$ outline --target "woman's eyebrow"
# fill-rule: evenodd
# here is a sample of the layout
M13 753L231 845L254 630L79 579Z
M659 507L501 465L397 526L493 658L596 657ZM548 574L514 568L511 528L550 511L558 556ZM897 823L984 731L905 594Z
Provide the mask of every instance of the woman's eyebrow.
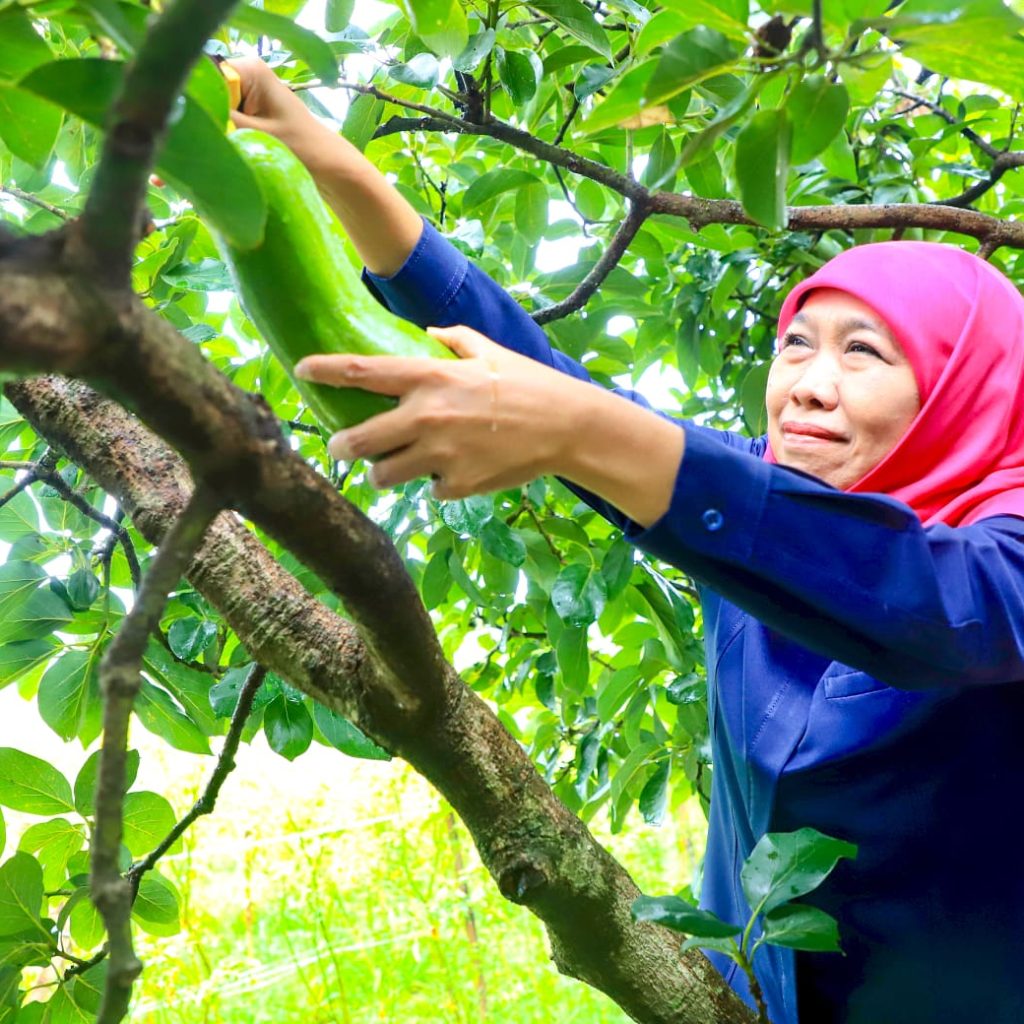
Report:
M892 337L891 332L884 324L859 316L852 316L839 321L837 325L840 334L845 335L858 330L867 330L888 338ZM800 323L809 326L817 326L812 318L803 312L797 312L792 318L791 323Z

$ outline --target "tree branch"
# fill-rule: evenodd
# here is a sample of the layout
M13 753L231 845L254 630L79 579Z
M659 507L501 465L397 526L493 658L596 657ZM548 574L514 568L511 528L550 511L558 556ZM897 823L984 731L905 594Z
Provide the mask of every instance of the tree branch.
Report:
M139 230L139 216L151 168L164 135L172 107L205 43L238 0L173 0L150 28L126 72L119 97L114 104L100 160L82 215L68 238L67 260L81 271L97 273L110 285L127 286L130 280L131 257Z
M446 666L443 714L425 729L403 729L366 694L374 686L373 659L352 624L335 614L283 569L238 518L224 512L214 522L189 571L188 579L220 612L258 662L356 724L379 743L404 757L445 796L467 823L491 873L506 894L529 907L547 926L560 970L600 988L643 1024L750 1024L751 1015L702 956L691 952L680 959L678 937L658 927L634 923L628 910L638 891L628 874L595 841L583 824L554 797L519 744L505 731L489 708ZM158 545L193 484L184 463L126 411L80 382L52 376L7 384L5 393L36 430L65 452L121 503L143 537ZM317 537L320 549L349 544L346 534L314 508L303 512L304 531ZM197 417L216 414L206 403L206 383L190 392ZM426 677L433 652L426 650L408 683L410 689ZM11 297L0 268L0 341L4 338L4 308ZM248 476L249 488L266 487L271 481L258 466ZM351 540L374 543L374 527L367 522ZM376 576L385 601L393 600L394 590L387 576ZM289 493L289 506L307 505L302 487ZM46 281L40 281L41 295L50 291Z
M143 582L139 597L103 656L99 676L104 699L103 734L95 801L95 826L91 849L90 894L102 917L108 934L109 965L96 1024L118 1024L126 1015L134 982L143 967L133 950L130 923L133 893L131 884L121 875L118 864L123 830L123 805L126 788L126 759L128 726L133 704L140 686L142 657L150 634L157 628L169 592L185 572L208 527L220 507L213 491L202 485L191 497L189 504L170 530Z
M540 310L532 314L534 321L541 325L563 317L583 307L607 276L618 263L650 212L650 202L634 201L627 216L618 229L599 260L587 275L566 299L559 303Z
M0 185L0 192L7 194L21 202L33 205L49 212L60 219L65 221L69 220L71 216L68 212L17 187L9 185L5 186Z

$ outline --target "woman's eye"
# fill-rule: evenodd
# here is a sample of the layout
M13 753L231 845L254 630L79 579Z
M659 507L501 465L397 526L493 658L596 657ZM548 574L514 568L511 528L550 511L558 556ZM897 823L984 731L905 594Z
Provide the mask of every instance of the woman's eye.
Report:
M857 352L872 355L876 357L881 358L880 352L872 346L863 342L853 342L849 348L849 352Z
M806 338L797 334L787 334L783 339L781 348L787 348L796 345L805 346L809 344Z

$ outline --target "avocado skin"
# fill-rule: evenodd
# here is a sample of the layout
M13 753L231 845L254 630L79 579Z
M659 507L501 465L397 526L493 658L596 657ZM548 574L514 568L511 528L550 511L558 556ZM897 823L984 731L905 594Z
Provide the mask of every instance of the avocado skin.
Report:
M455 358L452 352L417 326L388 312L370 295L346 252L347 238L337 218L324 201L307 169L285 144L272 135L253 129L238 129L228 136L253 172L267 203L267 217L263 241L255 248L239 249L220 236L217 241L243 308L289 376L303 400L323 429L332 434L397 406L396 399L356 388L340 388L296 379L293 368L305 355L338 353Z

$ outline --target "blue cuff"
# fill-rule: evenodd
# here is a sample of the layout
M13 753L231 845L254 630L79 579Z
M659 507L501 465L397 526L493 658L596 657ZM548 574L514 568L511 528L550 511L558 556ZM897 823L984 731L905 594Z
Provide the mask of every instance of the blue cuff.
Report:
M623 529L626 539L642 550L666 562L677 565L687 564L686 552L721 562L742 565L749 559L771 483L771 466L753 454L722 443L711 431L683 422L686 440L669 508L661 518L645 529L630 521Z
M465 256L444 239L426 218L422 218L423 230L416 245L400 269L387 278L364 269L362 276L364 282L383 304L397 315L422 327L438 325L442 315L465 279L470 265Z

